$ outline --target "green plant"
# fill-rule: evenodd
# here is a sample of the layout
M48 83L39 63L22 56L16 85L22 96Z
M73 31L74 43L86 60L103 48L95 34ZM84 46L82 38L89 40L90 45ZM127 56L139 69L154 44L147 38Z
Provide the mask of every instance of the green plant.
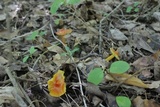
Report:
M139 12L139 8L137 7L142 3L140 2L133 2L135 3L131 6L128 6L126 10L126 13L130 13L134 11L135 12Z
M73 5L80 2L80 0L54 0L51 6L50 10L51 14L53 14L54 15L57 11L61 5L65 4L65 5L69 4Z
M126 72L130 67L130 66L127 62L123 61L115 61L117 62L113 62L110 67L109 69L110 73L116 73L120 74Z
M40 31L36 30L32 32L32 34L27 37L26 40L31 40L32 41L36 40L36 37L45 35L47 33L44 31ZM29 58L30 57L36 52L36 50L34 46L31 46L29 50L28 49L29 54L25 55L25 56L22 60L24 63L27 62L27 61Z
M26 40L36 40L36 37L45 35L47 33L44 31L40 31L36 30L34 31L33 31L31 35L27 36Z
M129 98L124 96L116 96L116 101L118 106L121 107L131 107L131 102Z
M27 61L29 58L30 57L37 51L34 46L31 46L29 50L28 49L29 54L24 57L23 60L24 63L27 62Z
M91 70L88 75L87 81L96 85L98 85L101 81L102 83L103 77L104 79L104 74L102 68L95 68Z
M63 56L68 56L66 55L70 56L74 56L72 55L77 51L79 51L79 47L77 46L75 46L72 50L67 46L65 46L65 48L66 52L61 54Z

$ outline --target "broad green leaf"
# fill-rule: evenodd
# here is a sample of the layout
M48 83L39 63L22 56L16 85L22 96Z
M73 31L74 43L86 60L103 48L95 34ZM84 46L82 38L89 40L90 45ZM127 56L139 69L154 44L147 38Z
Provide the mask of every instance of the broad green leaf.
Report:
M55 14L60 6L64 3L64 0L54 0L54 1L51 6L50 12L53 14Z
M28 40L35 40L36 39L36 35L37 37L39 32L37 29L36 31L32 32L33 33L26 38Z
M29 57L28 55L24 57L22 61L25 63L25 61L26 63Z
M117 62L113 62L110 67L109 69L111 73L116 73L120 74L126 72L130 67L130 66L127 62L123 61L115 61Z
M116 101L119 107L131 107L131 102L129 98L124 96L117 96L116 99Z
M135 8L134 11L135 12L139 12L139 8Z
M132 6L128 6L126 10L127 13L130 13L132 11L133 7Z
M73 4L71 5L76 4L80 2L80 0L67 0L67 4Z
M87 81L96 85L97 85L102 82L103 78L104 78L104 74L102 69L100 68L95 68L91 70L88 75Z
M37 51L36 50L34 47L35 46L31 46L30 50L29 48L29 53L32 54Z

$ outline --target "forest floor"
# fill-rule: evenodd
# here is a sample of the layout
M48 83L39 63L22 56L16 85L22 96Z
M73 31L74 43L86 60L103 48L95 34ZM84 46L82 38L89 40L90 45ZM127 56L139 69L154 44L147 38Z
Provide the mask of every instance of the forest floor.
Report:
M57 4L58 10L53 10L57 7L53 5L57 0L0 0L0 107L160 107L160 4L159 0L81 0L75 4Z

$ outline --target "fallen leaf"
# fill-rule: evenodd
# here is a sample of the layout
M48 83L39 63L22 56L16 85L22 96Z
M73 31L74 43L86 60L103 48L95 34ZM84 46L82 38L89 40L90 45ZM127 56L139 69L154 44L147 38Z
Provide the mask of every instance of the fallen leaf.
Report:
M128 40L128 39L120 30L116 29L111 29L110 31L112 35L112 38L116 40Z
M3 65L7 63L8 63L8 59L7 61L4 57L0 56L0 64Z
M56 45L51 44L53 45L49 47L46 48L51 52L59 53L60 54L65 52L62 48Z
M160 107L160 104L156 103L155 101L151 99L152 100L144 99L143 99L139 96L137 96L134 100L133 98L133 103L134 107Z
M147 84L145 84L139 79L129 74L124 73L122 74L115 74L109 73L111 74L108 74L104 77L108 80L122 82L124 81L125 85L126 84L132 85L144 88L149 88Z
M0 14L0 21L2 21L6 19L6 14L4 13L5 14Z
M148 84L148 88L153 89L154 88L158 88L160 85L160 81L152 81L151 84Z

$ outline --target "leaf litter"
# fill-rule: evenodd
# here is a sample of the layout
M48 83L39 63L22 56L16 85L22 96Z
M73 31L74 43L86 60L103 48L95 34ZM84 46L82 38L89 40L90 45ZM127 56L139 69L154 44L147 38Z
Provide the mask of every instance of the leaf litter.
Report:
M132 102L131 106L140 107L160 107L160 57L160 35L159 31L160 15L158 11L159 7L159 1L155 0L150 1L130 0L115 1L111 0L90 0L86 1L82 0L74 5L71 4L75 1L69 1L70 4L66 5L60 4L61 5L52 16L50 9L53 1L41 0L38 2L35 0L24 1L24 0L17 1L7 0L8 1L2 0L0 3L0 60L0 105L11 107L25 107L29 106L34 107L61 107L81 106L84 107L95 107L99 106L104 107L118 107L116 100L116 96L124 96L129 98ZM65 94L60 97L53 97L49 95L47 81L51 79L59 70L64 71L66 90ZM104 60L111 55L110 48L117 50L120 61L125 61L130 65L130 69L121 74L112 73L108 72L111 65L118 60L115 58L109 61ZM57 31L68 30L68 33L58 38ZM103 69L93 73L92 78L87 81L87 78L95 68ZM96 77L100 77L98 83L94 84L91 82L96 81ZM27 55L27 60L23 61L23 60ZM99 76L99 74L104 74L104 76ZM131 6L130 10L126 10Z

